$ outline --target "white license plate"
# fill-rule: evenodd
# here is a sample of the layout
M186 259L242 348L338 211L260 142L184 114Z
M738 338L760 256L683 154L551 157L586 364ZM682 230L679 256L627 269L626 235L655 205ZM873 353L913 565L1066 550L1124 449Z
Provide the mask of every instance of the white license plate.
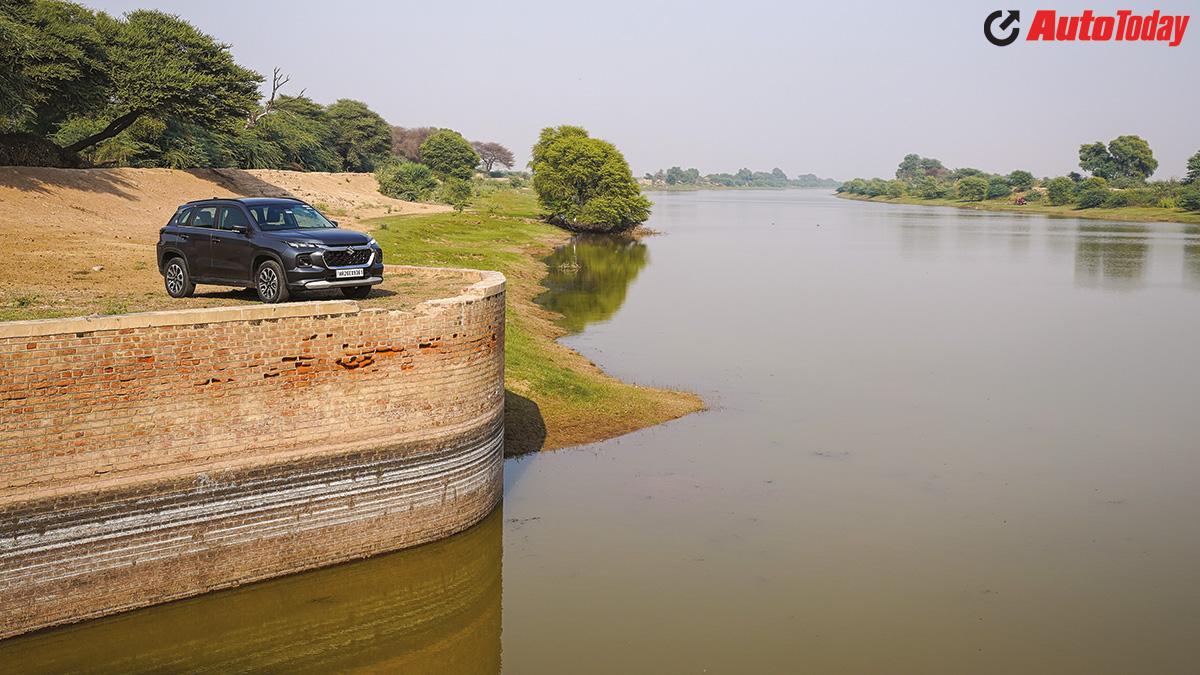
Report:
M356 278L364 276L364 269L344 269L342 270L336 270L336 278Z

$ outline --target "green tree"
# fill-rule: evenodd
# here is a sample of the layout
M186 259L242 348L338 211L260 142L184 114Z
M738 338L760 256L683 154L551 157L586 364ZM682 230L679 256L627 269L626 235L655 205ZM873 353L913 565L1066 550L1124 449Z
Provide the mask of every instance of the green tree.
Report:
M1187 172L1182 182L1185 184L1193 184L1200 180L1200 150L1190 157L1187 163Z
M1064 205L1070 203L1073 198L1076 185L1074 181L1070 178L1065 176L1059 176L1046 181L1045 185L1048 199L1052 205Z
M364 102L348 99L340 99L326 108L325 115L332 132L333 147L341 162L341 170L356 172L372 171L376 164L387 158L391 152L392 140L391 128L381 116L370 109Z
M1155 172L1158 164L1148 144L1145 140L1135 135L1123 135L1112 140L1107 146L1099 141L1081 146L1079 154L1081 168L1090 172L1095 176L1109 180L1124 178L1136 181L1143 181Z
M170 119L207 128L229 127L245 118L257 103L260 75L235 63L227 45L220 43L177 17L159 11L135 10L119 21L99 14L100 33L105 36L109 84L103 88L105 97L109 104L100 116L108 122L102 129L67 146L66 150L78 152L117 135L144 116Z
M1010 195L1012 191L1009 183L1006 178L998 176L993 176L987 180L986 195L986 199L996 199L1006 197Z
M420 146L420 155L423 163L430 167L437 176L444 180L452 177L470 181L474 173L474 168L480 161L479 156L469 142L459 133L448 129L441 129L428 137Z
M321 171L336 172L342 169L342 159L334 149L335 133L323 107L306 97L279 96L270 114L263 117L251 127L240 131L234 143L234 150L238 166L245 168L283 168L305 171Z
M111 19L98 17L96 13L78 4L48 0L10 0L0 5L0 84L0 131L28 131L44 136L52 132L55 126L71 116L102 108L111 85L105 35L101 32L101 23L112 24Z
M1143 181L1153 174L1159 165L1148 143L1140 137L1135 135L1122 135L1110 141L1108 149L1113 158L1118 176Z
M1028 191L1033 187L1035 180L1031 172L1020 170L1013 170L1007 177L1008 184L1015 190L1022 192Z
M426 165L405 161L389 161L381 164L374 173L381 193L387 196L408 201L422 201L428 199L438 185L431 170Z
M899 198L904 196L906 187L904 182L900 180L892 180L887 182L886 191L887 198L894 199Z
M1192 211L1200 211L1200 187L1193 185L1182 191L1178 199L1178 205L1182 208Z
M912 190L913 194L924 199L937 199L944 198L950 194L950 186L944 181L930 175L924 175L919 178L913 183Z
M551 221L572 229L604 231L621 231L631 229L649 217L651 203L642 195L623 155L611 143L590 137L584 128L573 126L543 128L532 153L533 183L541 204L549 213Z
M959 179L956 184L956 193L959 199L966 201L982 201L986 197L989 183L987 179L981 176L973 175Z

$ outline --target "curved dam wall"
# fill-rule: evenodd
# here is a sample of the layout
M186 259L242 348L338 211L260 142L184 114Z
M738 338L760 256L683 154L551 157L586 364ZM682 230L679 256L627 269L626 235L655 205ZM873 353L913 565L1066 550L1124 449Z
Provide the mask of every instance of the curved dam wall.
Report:
M423 543L463 530L493 510L502 492L504 279L501 274L461 271L467 288L457 297L428 301L410 311L366 309L348 300L0 323L0 637L138 607Z

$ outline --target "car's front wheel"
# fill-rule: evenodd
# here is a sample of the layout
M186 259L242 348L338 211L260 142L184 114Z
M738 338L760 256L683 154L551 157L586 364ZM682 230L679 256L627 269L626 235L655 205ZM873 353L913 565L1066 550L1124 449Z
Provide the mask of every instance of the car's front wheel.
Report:
M279 264L271 259L260 264L255 274L256 288L259 299L265 303L274 303L285 302L288 298L288 291L283 270Z
M167 263L164 269L164 279L165 287L169 295L174 298L182 298L191 296L195 289L195 285L190 279L186 264L180 257L173 257Z
M356 286L342 287L341 290L345 298L357 300L366 298L369 294L371 290L371 286L367 285L362 286Z

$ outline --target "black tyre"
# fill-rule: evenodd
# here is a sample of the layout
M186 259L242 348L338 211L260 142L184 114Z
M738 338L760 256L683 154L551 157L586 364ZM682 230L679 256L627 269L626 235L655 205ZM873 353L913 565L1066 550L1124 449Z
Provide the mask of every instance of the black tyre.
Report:
M163 269L165 289L171 297L182 298L191 296L195 289L195 285L191 280L186 263L181 257L171 257Z
M342 287L341 290L344 296L348 299L360 300L366 298L369 294L371 290L371 286L367 285L362 286L358 286Z
M260 300L265 303L274 303L285 302L289 295L283 270L279 264L271 259L259 265L255 274L256 291Z

